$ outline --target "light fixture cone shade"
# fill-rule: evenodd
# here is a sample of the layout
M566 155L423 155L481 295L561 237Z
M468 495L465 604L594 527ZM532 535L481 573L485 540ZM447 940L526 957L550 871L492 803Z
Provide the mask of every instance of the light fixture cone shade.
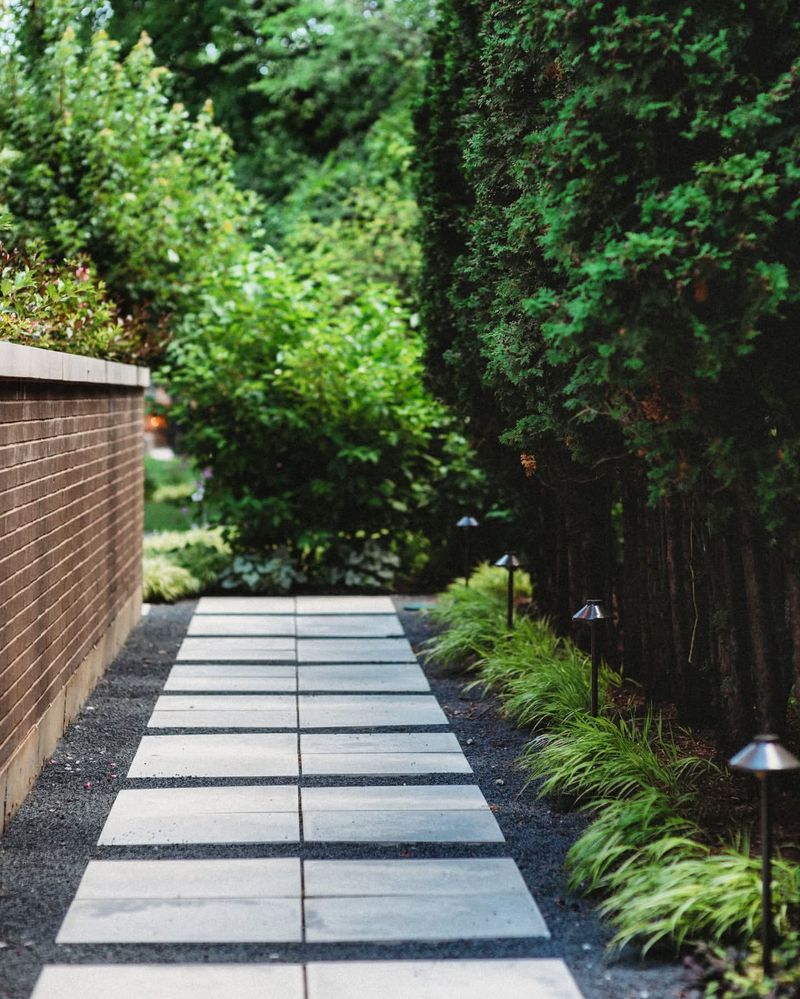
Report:
M781 771L790 771L800 769L800 761L791 753L780 744L777 735L760 735L730 759L729 764L733 768L757 774L762 773Z
M510 569L513 568L515 569L519 567L521 563L513 552L508 552L499 558L494 564L495 567Z
M577 612L573 616L572 620L575 621L589 622L607 619L609 615L600 600L588 600L586 604Z
M474 517L470 516L464 516L457 522L456 526L460 528L472 528L478 526L478 521Z

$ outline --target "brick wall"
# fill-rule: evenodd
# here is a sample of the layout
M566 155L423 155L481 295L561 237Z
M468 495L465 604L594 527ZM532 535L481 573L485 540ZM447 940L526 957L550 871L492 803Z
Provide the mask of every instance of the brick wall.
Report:
M0 362L0 803L0 818L7 818L16 810L42 764L141 614L142 468L143 389L135 385L6 378Z

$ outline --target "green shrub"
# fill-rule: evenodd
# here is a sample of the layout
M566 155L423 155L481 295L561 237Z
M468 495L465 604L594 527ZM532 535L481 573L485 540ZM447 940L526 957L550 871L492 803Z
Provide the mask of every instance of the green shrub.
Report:
M49 262L38 248L9 250L0 245L0 340L119 361L135 361L141 347L141 329L134 319L122 317L87 258L78 258L61 263Z
M295 584L305 582L305 574L299 569L290 553L284 549L275 549L267 554L252 554L242 553L234 556L219 577L219 585L223 590L251 594L284 594L289 592Z
M183 531L167 531L147 536L144 542L144 600L149 601L159 601L170 602L196 595L217 584L218 578L231 561L231 550L219 529L198 529Z
M203 588L203 584L189 570L178 564L167 554L145 556L143 562L143 598L145 602L172 602L199 594Z
M571 795L580 800L625 797L651 789L661 790L674 800L679 797L687 779L712 765L698 757L685 756L664 729L662 719L649 710L643 718L620 718L576 716L553 731L534 740L521 757L532 780L542 779L541 794L559 793Z

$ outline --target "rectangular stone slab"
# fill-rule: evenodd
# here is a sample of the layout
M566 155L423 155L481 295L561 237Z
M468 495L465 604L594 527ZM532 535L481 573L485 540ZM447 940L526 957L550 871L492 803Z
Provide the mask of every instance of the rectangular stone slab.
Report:
M404 630L396 614L363 614L361 615L340 615L300 616L297 620L297 635L301 638L323 638L327 637L340 638L356 637L363 638L377 638L404 637Z
M300 740L302 754L335 753L362 753L366 754L385 753L443 753L462 752L457 737L452 733L432 733L403 732L399 733L342 733L338 734L316 733L301 734Z
M263 661L268 662L292 662L296 661L295 642L294 638L222 638L190 637L183 640L177 656L177 661L212 662L228 661L239 662Z
M408 641L404 638L376 639L309 639L297 639L297 661L303 663L369 663L416 662L416 658Z
M232 615L224 614L208 615L195 615L190 622L187 634L191 636L254 636L263 637L274 636L295 637L295 618L290 615Z
M391 598L384 596L297 596L296 601L296 614L301 615L350 614L395 614L395 608Z
M154 964L52 965L44 968L30 999L228 999L263 999L267 996L278 996L282 999L304 999L303 965L249 964Z
M319 811L303 809L303 836L305 842L335 842L410 843L414 842L471 843L499 843L504 841L503 835L491 811L446 809L439 811L429 809L400 811L396 809L379 810Z
M425 894L432 896L450 896L462 894L472 897L482 894L513 893L530 894L513 858L451 859L395 860L305 860L304 865L305 893L307 897L367 896L371 895L392 896Z
M302 694L298 696L299 722L301 729L315 728L353 727L357 728L448 725L448 722L435 697L422 695L384 694L353 695Z
M230 734L190 734L145 736L140 743L128 774L133 779L196 777L200 778L231 777L296 777L298 773L298 750L296 733L282 733L260 734L252 733Z
M429 691L430 687L424 673L418 665L410 663L399 664L362 664L326 665L317 666L303 665L298 667L298 687L301 692L319 691L404 692L422 692Z
M159 697L147 727L154 728L297 728L296 698L289 695L247 694L194 694L190 695L168 695Z
M285 786L173 788L122 791L118 794L99 839L99 845L190 843L291 842L299 841L298 788Z
M238 664L177 664L172 668L164 688L164 692L218 692L222 693L255 692L294 693L297 688L297 674L295 665Z
M300 897L300 860L296 858L142 860L90 860L75 896L78 901L93 899L203 899Z
M479 809L491 814L487 803L478 785L451 785L364 786L340 787L305 787L300 792L303 811L333 812L343 810L383 811L392 810L396 811L429 809L433 811Z
M218 614L232 615L237 614L278 614L295 615L295 597L261 597L203 597L199 600L195 611L195 615Z
M153 944L176 943L233 943L302 942L301 902L299 898L222 898L204 899L182 898L165 900L100 899L74 902L68 911L56 940L58 944L129 943Z
M471 960L447 960L319 962L308 963L306 970L308 988L307 999L490 999L584 999L564 962L556 959Z
M405 776L439 774L472 774L472 769L462 753L392 753L371 755L362 753L342 754L326 753L322 754L303 754L302 761L303 773L308 776Z
M306 941L313 942L400 941L423 940L439 941L496 938L548 937L549 933L531 895L498 893L491 894L442 896L435 897L426 893L421 895L307 898L304 904Z

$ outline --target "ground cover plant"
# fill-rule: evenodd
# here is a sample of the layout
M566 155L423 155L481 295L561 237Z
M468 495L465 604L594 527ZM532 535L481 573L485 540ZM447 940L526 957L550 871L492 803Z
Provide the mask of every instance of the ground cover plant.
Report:
M504 613L503 574L486 565L477 572L470 587L454 582L430 614L433 622L444 629L427 643L427 656L445 669L465 669L471 684L497 694L503 712L535 733L520 762L539 792L586 811L591 821L567 856L570 887L601 894L600 909L614 927L613 950L633 945L646 952L655 946L745 944L759 932L761 892L760 861L746 836L704 827L700 800L709 779L722 780L720 769L705 751L695 755L687 749L688 735L651 707L606 665L602 668L600 691L601 715L595 719L588 714L590 661L572 642L557 636L548 622L524 617L509 633ZM788 855L775 859L773 888L777 931L787 942L776 982L751 986L765 991L745 991L745 965L752 978L753 961L717 970L716 995L793 995L797 980L788 957L797 928L800 863Z

